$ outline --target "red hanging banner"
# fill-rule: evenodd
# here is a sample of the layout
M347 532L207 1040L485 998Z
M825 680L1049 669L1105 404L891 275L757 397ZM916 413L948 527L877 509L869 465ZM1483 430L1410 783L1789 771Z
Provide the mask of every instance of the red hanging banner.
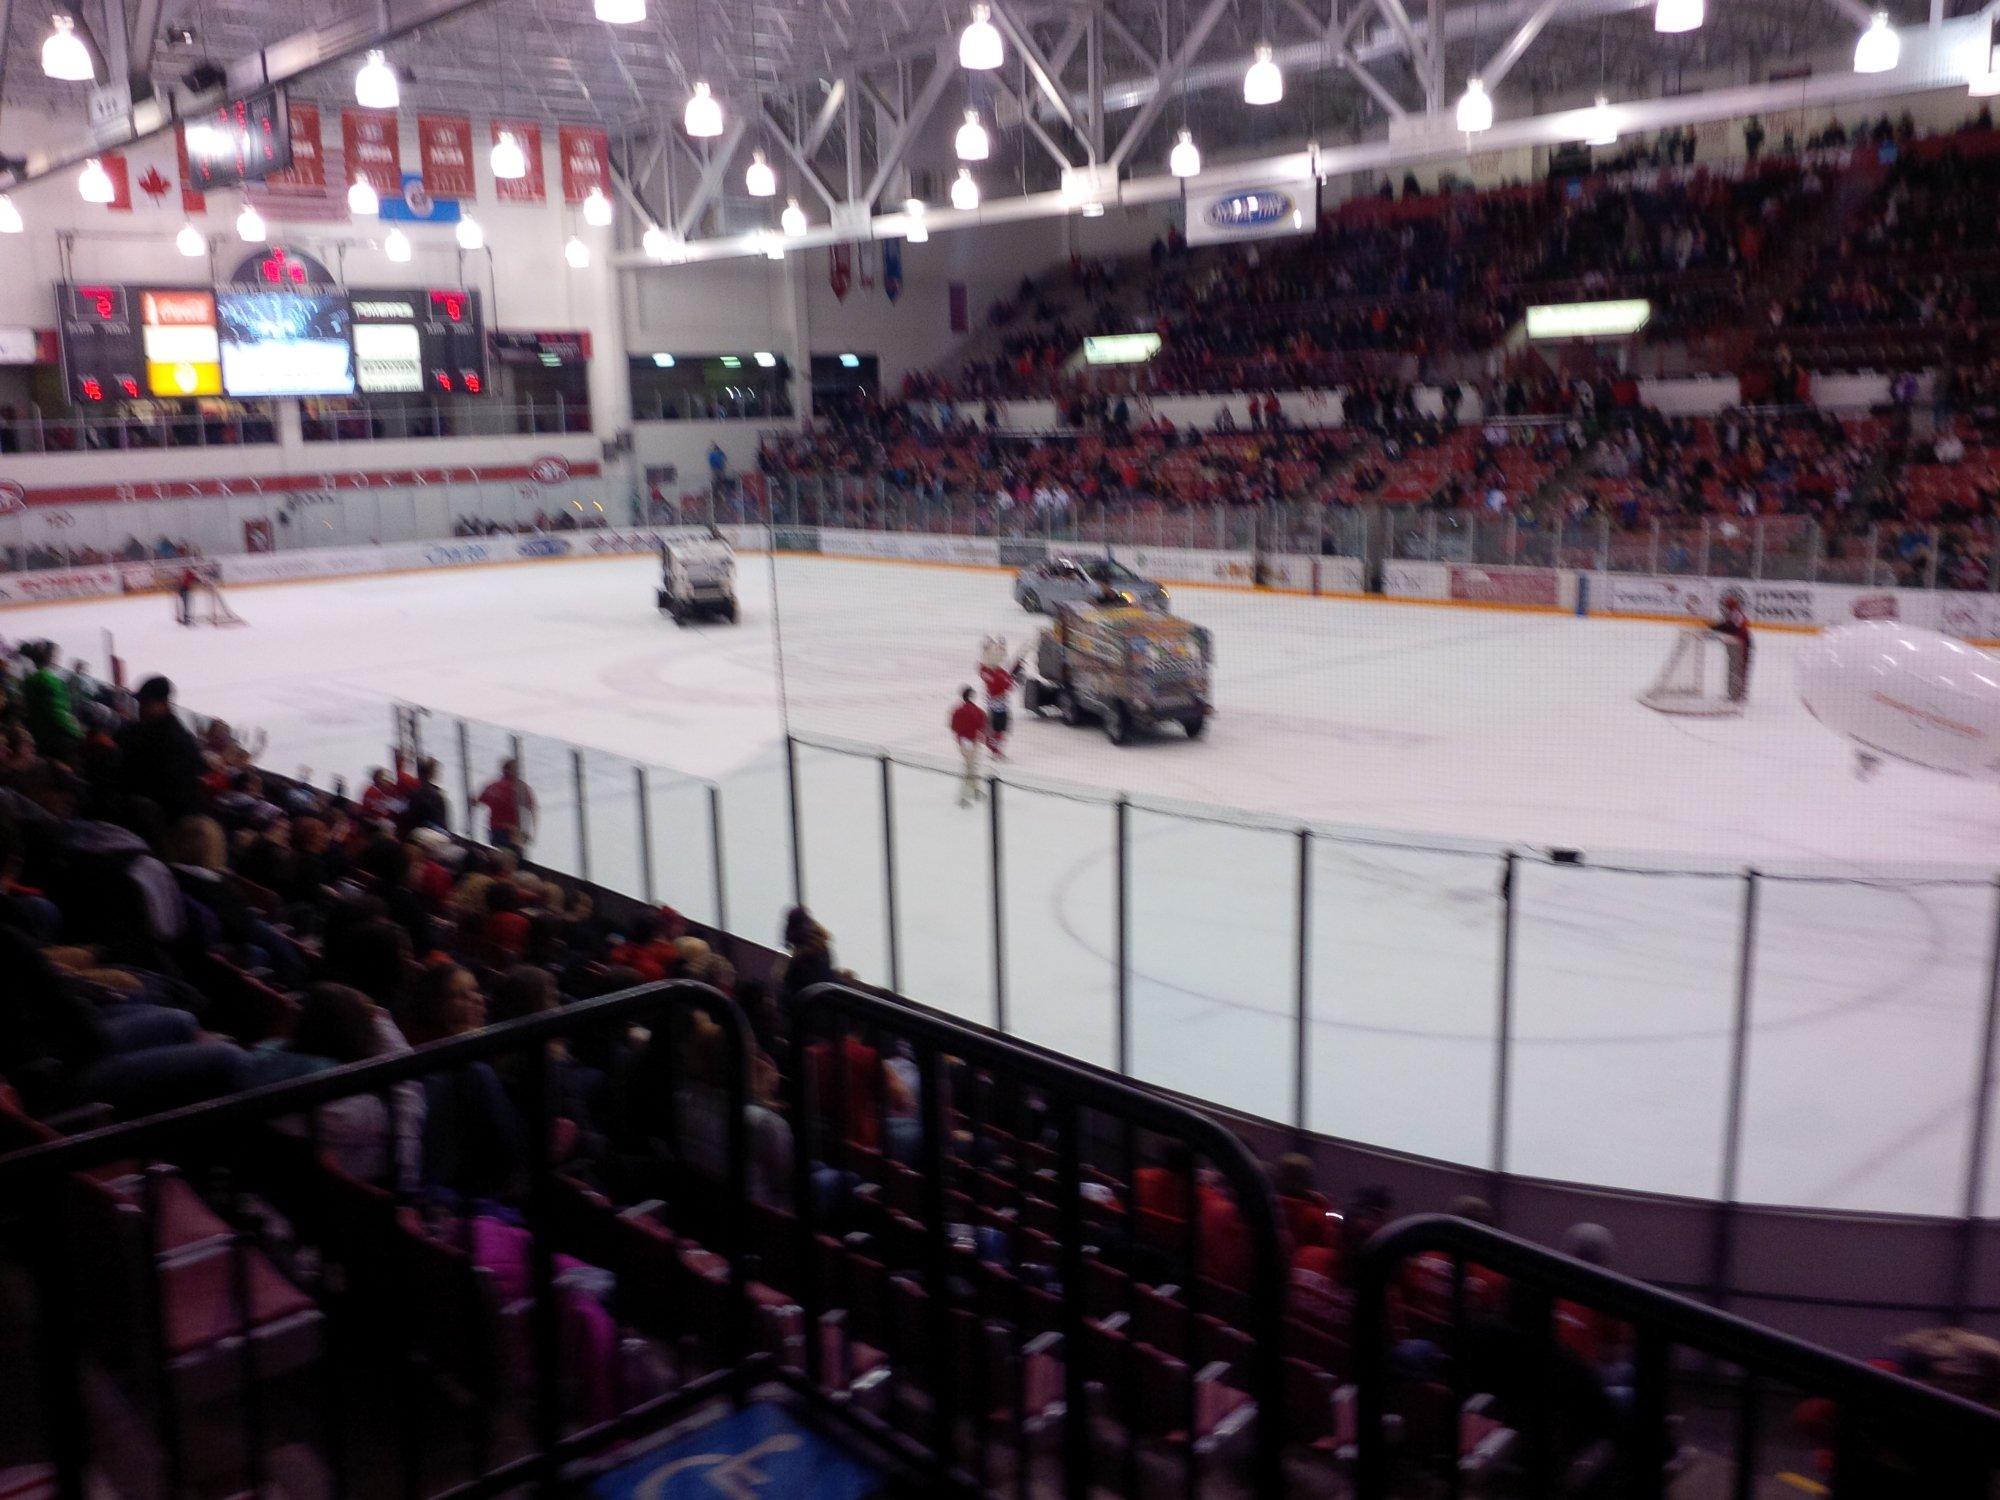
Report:
M837 300L844 301L848 293L852 277L852 251L850 245L838 244L830 248L830 266L829 279L831 289Z
M380 196L400 196L402 191L399 122L396 113L345 108L341 113L343 147L348 180L365 179Z
M204 213L206 209L205 195L190 185L190 168L184 124L177 124L174 130L181 201L184 212L190 214Z
M612 192L608 151L608 138L605 131L591 127L564 125L559 128L563 193L566 202L573 205L583 202L594 187L609 198Z
M296 100L288 100L293 162L289 168L269 175L263 182L267 188L286 190L323 189L326 185L326 168L323 149L321 115L317 104Z
M538 203L546 200L545 173L540 126L534 122L494 119L489 126L491 141L497 143L503 131L512 134L526 155L527 170L524 176L515 179L495 178L495 196L501 202Z
M98 158L113 186L113 196L105 206L109 211L131 213L133 206L129 168L127 158L118 152L103 152Z
M421 172L425 189L433 197L470 199L477 194L474 176L471 123L468 117L420 115L417 120Z

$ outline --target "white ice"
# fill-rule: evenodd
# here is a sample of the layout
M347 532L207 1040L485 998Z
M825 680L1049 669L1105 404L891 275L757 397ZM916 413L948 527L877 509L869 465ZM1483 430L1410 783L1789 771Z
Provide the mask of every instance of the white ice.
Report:
M1216 633L1218 713L1207 738L1112 747L1099 732L1024 718L1002 769L1006 1025L1021 1036L1103 1064L1114 1060L1112 792L1130 793L1131 1066L1144 1078L1281 1121L1293 1118L1301 823L1309 823L1306 1121L1313 1129L1472 1164L1492 1159L1502 849L1523 851L1517 878L1513 1062L1505 1164L1524 1173L1705 1197L1719 1191L1746 864L1761 869L1739 1192L1746 1200L1948 1215L1961 1209L1994 926L2000 791L1899 766L1857 783L1846 747L1805 715L1789 686L1795 635L1759 634L1751 711L1740 720L1669 720L1635 703L1669 650L1672 626L1180 587L1174 606ZM707 781L721 785L724 908L731 928L769 942L791 889L777 671L795 736L889 751L903 990L980 1021L996 1018L987 816L956 807L943 719L988 632L1027 647L1034 631L997 573L800 557L744 558L744 624L677 629L652 610L650 559L593 560L233 590L246 629L180 630L161 596L46 607L0 615L6 636L45 635L96 663L106 629L134 673L167 672L190 706L269 731L271 765L353 780L384 758L392 699L427 705L426 742L459 788L456 716L466 716L471 778L485 779L517 731L546 816L537 858L579 869L571 744L582 746L591 876L642 892L636 763L645 763L655 895L707 920L717 915ZM861 978L888 981L880 762L808 744L799 758L805 895ZM1545 863L1549 846L1581 848L1583 866Z

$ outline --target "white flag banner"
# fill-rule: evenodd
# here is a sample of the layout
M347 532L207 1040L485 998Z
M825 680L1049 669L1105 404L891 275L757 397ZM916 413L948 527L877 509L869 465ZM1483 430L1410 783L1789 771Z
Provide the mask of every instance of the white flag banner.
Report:
M1257 187L1220 190L1189 190L1186 200L1186 238L1190 244L1229 242L1309 232L1314 227L1316 212L1315 181L1309 177Z

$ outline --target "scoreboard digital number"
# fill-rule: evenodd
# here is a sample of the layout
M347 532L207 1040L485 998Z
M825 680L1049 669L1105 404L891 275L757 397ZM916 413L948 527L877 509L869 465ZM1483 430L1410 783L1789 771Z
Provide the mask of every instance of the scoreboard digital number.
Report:
M60 288L60 345L66 386L73 404L88 406L143 397L145 390L146 357L141 334L136 322L129 288L120 285L70 284Z
M422 326L430 388L440 393L483 395L487 390L486 342L476 293L461 289L429 289L423 294L427 315Z
M487 387L484 332L476 294L463 288L356 289L351 296L359 384L363 393L429 392L435 395L485 395Z
M273 90L230 102L201 116L191 117L184 128L191 188L206 192L256 181L292 166L290 119L285 96L282 90Z

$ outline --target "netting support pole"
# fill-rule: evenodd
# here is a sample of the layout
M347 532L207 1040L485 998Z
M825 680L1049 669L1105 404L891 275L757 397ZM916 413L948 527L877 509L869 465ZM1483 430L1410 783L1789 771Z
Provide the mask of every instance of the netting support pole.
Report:
M590 858L587 826L588 821L584 763L581 749L573 747L570 753L572 776L577 811L576 840L579 877L587 882L591 877Z
M1513 1042L1513 1003L1517 854L1510 849L1504 854L1500 885L1502 908L1496 996L1496 1041L1490 1157L1490 1169L1494 1179L1494 1200L1497 1207L1504 1192L1508 1155L1508 1130Z
M1743 1122L1755 968L1760 885L1758 873L1749 868L1745 871L1740 924L1737 983L1719 1191L1711 1270L1711 1296L1718 1306L1724 1305L1732 1273L1734 1254L1735 1208L1739 1190Z
M1116 1005L1115 1024L1115 1057L1117 1072L1128 1077L1131 1071L1130 1038L1128 870L1128 839L1129 805L1127 797L1120 795L1114 805L1114 972Z
M1292 1118L1299 1131L1308 1130L1310 935L1312 838L1309 828L1301 827L1298 831L1296 962L1295 971L1294 1105Z
M878 754L882 825L885 916L889 989L898 995L902 993L900 954L898 896L892 764L888 754Z
M790 842L793 905L801 907L805 905L803 852L796 742L788 733L785 739L785 762Z
M994 1006L994 1027L1003 1035L1009 1034L1005 953L1003 846L1001 791L1002 784L997 776L989 776L988 785L991 927Z
M650 798L647 771L645 765L634 765L634 771L639 840L641 887L644 900L649 906L657 904L652 833L650 818Z
M1971 1305L1980 1217L1983 1210L1984 1185L1992 1111L1996 1039L2000 1039L2000 878L1995 879L1995 925L1989 956L1989 982L1975 1085L1963 1207L1960 1249L1954 1287L1954 1322L1962 1322L1967 1308Z
M465 831L469 837L475 834L476 810L473 788L473 773L470 760L469 727L463 719L455 719L455 742L458 760L462 800L465 811Z
M711 784L707 787L708 794L712 876L714 887L714 902L715 924L718 931L726 932L728 928L725 876L722 799L719 785Z

